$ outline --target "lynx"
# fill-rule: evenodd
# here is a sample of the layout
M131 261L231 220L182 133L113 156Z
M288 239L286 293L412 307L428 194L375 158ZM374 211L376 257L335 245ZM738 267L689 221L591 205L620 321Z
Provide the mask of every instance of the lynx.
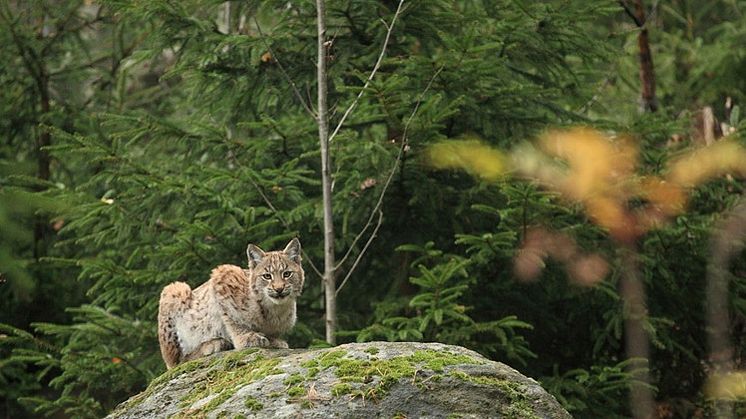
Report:
M232 348L241 349L248 347L288 348L287 342L280 338L293 327L296 321L296 299L301 294L304 283L304 272L301 266L301 247L298 239L292 239L283 250L266 252L252 244L247 245L248 269L233 265L221 265L213 270L208 281L193 290L184 282L175 282L167 285L161 293L158 316L158 336L162 356L168 369L182 362Z

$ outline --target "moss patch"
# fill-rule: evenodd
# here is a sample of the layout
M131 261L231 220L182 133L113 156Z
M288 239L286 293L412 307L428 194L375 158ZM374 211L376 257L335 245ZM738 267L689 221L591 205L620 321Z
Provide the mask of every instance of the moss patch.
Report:
M365 349L365 352L371 354L371 355L375 355L379 353L379 348L371 346Z
M412 362L424 365L435 372L443 372L444 367L453 365L464 364L482 364L483 362L477 360L470 356L450 353L445 351L423 350L419 350L409 357Z
M335 368L335 374L341 381L332 388L332 395L351 394L373 399L382 397L392 385L405 377L415 377L416 372L423 367L441 373L446 366L461 364L476 364L481 363L470 356L454 354L446 351L426 350L417 351L411 355L382 360L378 359L361 359L345 357L346 353L342 349L329 352L318 358L317 363L307 362L309 368L316 368L316 364L322 369ZM359 383L360 385L352 387L349 383Z
M114 412L127 410L133 408L141 403L148 398L155 392L168 382L180 375L190 373L212 364L205 358L198 359L183 363L178 365L174 368L168 370L159 376L153 379L145 390L137 395L131 398L124 403Z
M324 354L317 359L317 362L320 367L324 369L328 368L332 366L336 366L339 360L345 356L347 352L343 350L333 350ZM308 361L307 364L311 364Z
M290 386L295 385L301 383L306 380L304 378L301 374L297 373L294 373L283 381L283 384Z
M198 401L212 396L211 400L199 408L182 412L183 417L192 417L212 411L231 397L241 388L255 381L262 379L267 376L281 374L280 370L276 368L281 360L273 358L268 359L258 354L252 359L246 357L258 351L254 349L245 351L236 352L217 359L210 365L207 373L203 379L195 384L194 389L181 400L181 407L188 407Z
M350 384L346 383L338 383L333 386L331 390L331 394L334 396L340 396L346 394L348 394L352 392L352 387Z
M307 372L306 377L307 379L311 379L315 378L319 371L320 371L318 367L309 367L311 368L307 368Z
M244 405L247 408L252 411L258 411L263 410L264 406L259 400L255 398L250 396L245 400Z
M460 380L467 381L480 385L492 387L497 389L508 399L508 404L500 407L506 416L510 417L530 419L539 419L539 417L534 413L529 400L526 396L522 385L512 381L499 379L492 377L478 376L474 376L467 374L462 371L452 371L449 375Z
M287 391L288 396L292 398L297 398L305 395L306 391L305 387L301 385L297 385L297 386L290 387Z

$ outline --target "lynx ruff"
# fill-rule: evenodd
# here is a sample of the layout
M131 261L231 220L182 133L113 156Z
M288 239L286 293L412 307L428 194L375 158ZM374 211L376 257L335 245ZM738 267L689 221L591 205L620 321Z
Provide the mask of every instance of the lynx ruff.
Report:
M233 348L240 349L251 347L288 348L287 342L279 338L291 329L296 321L296 299L301 294L304 282L304 272L301 266L301 245L297 238L290 241L284 250L265 252L253 244L248 244L247 251L249 270L233 265L221 265L213 270L208 281L193 290L184 282L175 282L167 285L161 293L158 316L158 336L162 356L169 369L182 362Z

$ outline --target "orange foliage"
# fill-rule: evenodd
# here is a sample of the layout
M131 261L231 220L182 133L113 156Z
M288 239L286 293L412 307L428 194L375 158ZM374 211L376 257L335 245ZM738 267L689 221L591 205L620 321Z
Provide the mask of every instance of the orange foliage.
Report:
M683 212L686 205L688 189L713 177L725 174L746 175L746 150L735 142L726 140L689 152L670 164L665 176L640 176L635 173L638 163L638 146L629 138L607 135L593 129L580 127L566 130L549 131L540 138L535 148L527 144L514 150L508 160L503 153L475 140L444 141L429 148L428 157L433 167L440 168L459 168L487 180L497 180L509 170L508 163L512 161L512 168L527 178L535 180L567 199L581 203L592 221L608 230L611 237L621 243L630 243L642 234L665 223L672 217ZM515 274L520 279L529 280L537 277L543 268L545 259L551 257L566 264L569 275L578 283L590 285L600 281L608 273L608 264L601 256L581 254L573 240L563 234L534 229L528 232L515 260ZM642 204L633 209L629 204L638 199Z
M538 277L545 265L544 260L550 257L564 264L571 279L579 285L591 286L601 281L609 272L608 264L601 255L583 253L572 238L565 234L540 228L533 228L527 232L523 244L514 261L514 272L517 278L524 281L534 280Z
M636 176L635 171L638 161L638 149L630 139L608 136L588 128L576 128L568 130L549 132L542 137L538 143L543 152L527 148L521 149L515 159L517 168L524 176L537 180L546 186L559 192L566 198L582 203L591 219L596 223L606 228L614 239L621 242L628 242L684 210L687 198L687 189L711 178L726 173L746 174L746 151L735 142L723 141L688 153L672 163L665 178ZM647 203L639 208L631 210L628 203L635 198L643 198Z

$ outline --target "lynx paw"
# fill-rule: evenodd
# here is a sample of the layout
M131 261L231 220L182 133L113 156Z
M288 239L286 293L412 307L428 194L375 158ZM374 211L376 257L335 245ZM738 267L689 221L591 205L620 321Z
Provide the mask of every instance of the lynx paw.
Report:
M259 333L255 332L249 332L245 334L238 336L237 341L235 345L237 349L241 349L251 347L270 347L270 341L263 335Z
M278 338L274 338L270 340L269 344L271 348L284 349L288 349L289 347L286 341L283 340Z
M216 338L211 340L204 342L196 349L192 352L183 357L182 362L192 360L218 352L220 352L231 348L231 343L224 339L220 338Z

